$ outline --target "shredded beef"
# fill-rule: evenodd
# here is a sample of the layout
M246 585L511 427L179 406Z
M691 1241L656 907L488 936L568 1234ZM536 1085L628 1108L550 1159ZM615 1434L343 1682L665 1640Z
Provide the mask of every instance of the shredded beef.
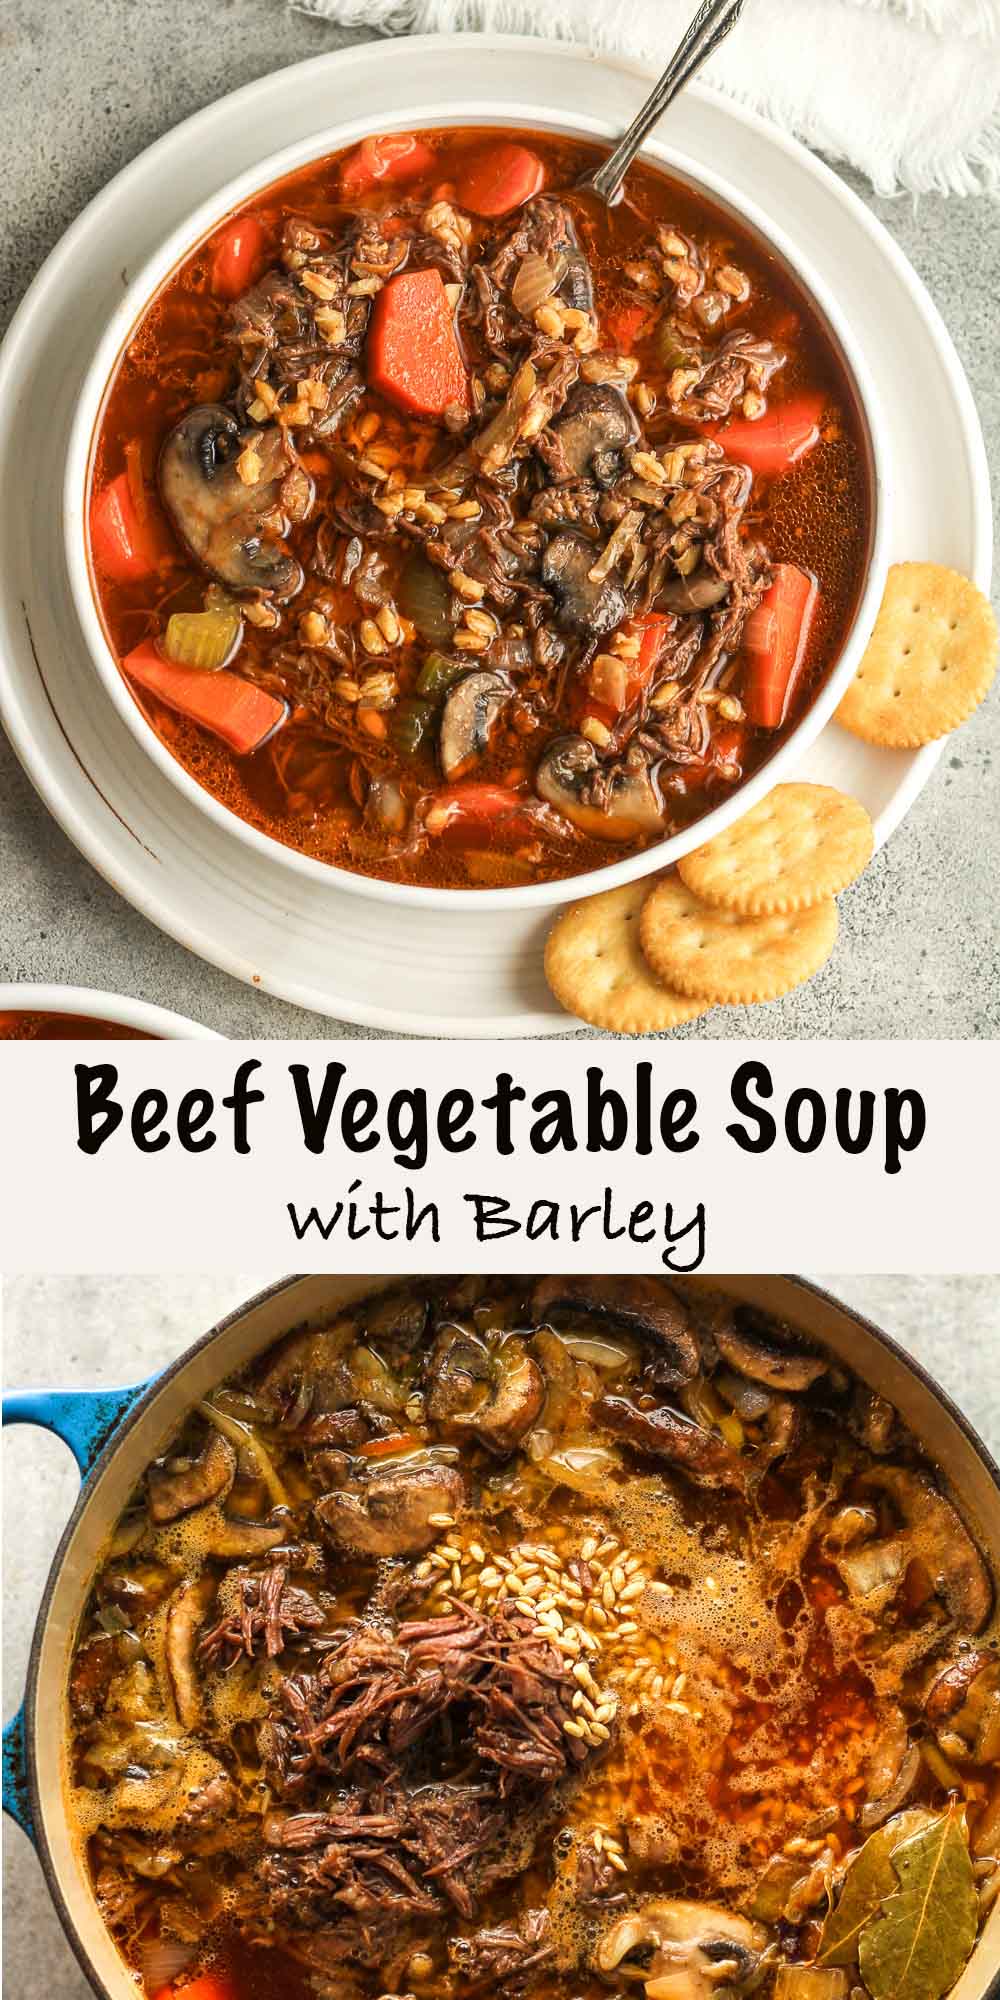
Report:
M225 1579L225 1589L230 1601L219 1620L203 1632L199 1644L199 1656L203 1666L230 1668L242 1656L252 1659L262 1654L270 1659L281 1655L290 1641L301 1635L314 1633L325 1624L324 1613L307 1590L289 1584L287 1567L279 1562L261 1572L236 1574Z
M466 1996L498 1986L515 1989L554 1957L554 1948L548 1937L549 1912L541 1908L526 1912L519 1925L509 1924L478 1931L468 1937L456 1937L451 1940L450 1953L455 1970L461 1975L463 1992Z
M266 1776L275 1796L304 1809L266 1822L267 1855L261 1879L284 1920L305 1926L329 1923L331 1904L344 1905L360 1921L359 1941L370 1950L370 1922L379 1912L408 1917L451 1906L466 1920L474 1918L476 1887L489 1854L518 1815L527 1824L563 1778L594 1752L564 1728L577 1687L564 1659L534 1619L507 1602L487 1616L465 1611L404 1622L394 1636L361 1623L348 1630L314 1674L285 1676L258 1739ZM331 1784L353 1787L341 1811L328 1811Z
M474 1864L499 1835L502 1822L495 1802L480 1790L445 1785L408 1794L400 1791L352 1796L339 1813L301 1813L282 1820L273 1814L265 1824L266 1851L259 1876L282 1919L298 1927L328 1924L336 1905L348 1909L361 1925L358 1941L367 1950L373 1918L439 1915L450 1905L467 1920L474 1915Z

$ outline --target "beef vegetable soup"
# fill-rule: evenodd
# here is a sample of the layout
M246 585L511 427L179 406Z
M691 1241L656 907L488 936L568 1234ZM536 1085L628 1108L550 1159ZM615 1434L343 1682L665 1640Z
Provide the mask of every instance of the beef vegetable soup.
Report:
M69 1671L70 1803L102 1914L149 1994L190 1992L190 2000L373 2000L386 1993L441 2000L519 1993L545 2000L711 2000L773 1993L777 2000L937 2000L956 1980L1000 1885L1000 1670L991 1575L972 1535L897 1413L845 1368L781 1325L712 1292L632 1278L493 1280L415 1281L284 1339L198 1404L134 1491L92 1584Z
M783 741L839 655L860 588L870 536L869 472L855 399L816 310L771 251L703 196L640 164L614 210L574 187L596 149L549 135L488 130L375 138L278 182L221 227L167 281L134 331L112 380L95 444L89 528L94 581L108 635L131 690L163 742L201 784L250 824L315 858L396 881L441 886L501 886L572 875L661 839L719 803Z

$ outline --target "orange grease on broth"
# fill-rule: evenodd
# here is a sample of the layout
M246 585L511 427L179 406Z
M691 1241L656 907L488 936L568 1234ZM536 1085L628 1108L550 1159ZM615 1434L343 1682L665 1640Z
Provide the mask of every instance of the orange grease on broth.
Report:
M672 223L744 268L753 285L747 319L755 333L787 343L788 360L779 378L780 399L820 388L827 398L823 437L802 462L753 496L746 517L750 532L763 538L773 560L796 563L814 572L821 592L791 714L779 731L743 726L742 775L759 768L800 720L842 649L858 601L870 534L870 470L855 402L838 357L804 292L758 238L706 198L645 164L630 171L627 203L610 212L576 214L582 247L591 262L598 319L634 297L622 284L621 264L639 251L655 221ZM198 783L252 827L306 855L362 874L437 887L471 887L560 878L600 867L649 845L647 837L625 844L585 838L552 839L539 830L527 868L510 853L525 837L497 832L473 862L446 832L417 855L393 856L376 837L358 832L359 815L348 788L349 765L360 748L371 770L415 769L390 749L359 738L353 725L338 740L315 719L294 717L255 753L239 758L209 733L129 684L131 692L164 745ZM137 325L111 381L94 442L91 489L99 490L125 467L125 443L140 438L144 475L151 479L162 438L192 403L226 398L237 373L222 344L230 303L212 297L212 251L236 215L253 214L263 226L266 248L260 270L277 259L283 222L291 213L324 227L350 212L337 197L341 154L334 154L279 181L234 211L169 277ZM207 577L178 546L176 557L156 578L129 584L95 576L94 591L111 646L118 659L161 628L171 611L200 609ZM408 197L429 197L471 147L507 137L502 128L439 129L422 135L435 151L438 170L423 179L366 193L363 206L381 213ZM570 188L602 153L591 144L518 129L546 163L546 192ZM732 787L714 774L686 796L671 796L669 831L721 803ZM525 749L524 740L501 726L473 776L500 782ZM311 547L313 524L334 478L317 471L320 451L309 454L319 505L287 538L293 552ZM300 787L301 814L291 813L274 758L291 759L297 749L311 782ZM235 672L263 660L276 637L247 625ZM657 391L667 377L648 339L637 344L641 379ZM567 700L537 739L538 749L575 722ZM321 580L309 578L282 627L287 638ZM425 759L415 767L430 789L442 781ZM381 405L369 390L363 407Z

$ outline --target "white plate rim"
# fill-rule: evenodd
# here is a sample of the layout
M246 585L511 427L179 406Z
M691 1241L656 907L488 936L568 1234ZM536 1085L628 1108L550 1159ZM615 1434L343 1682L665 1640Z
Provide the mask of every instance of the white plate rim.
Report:
M971 572L981 587L988 590L991 570L990 493L985 448L971 391L940 313L919 278L882 224L834 171L756 113L696 84L692 89L805 169L851 216L889 265L924 321L954 397L969 478L974 544ZM30 712L21 704L0 658L0 718L31 781L64 832L105 879L152 922L192 952L247 983L252 983L244 957L198 927L185 912L164 914L154 893L139 879L123 884L130 871L110 844L109 828L89 824L60 773L38 768ZM57 286L82 234L105 214L139 162L156 161L180 136L210 124L221 104L244 106L255 94L293 86L305 70L343 72L353 63L371 58L372 44L362 43L347 50L329 51L257 80L194 113L121 170L71 224L40 269L12 321L0 355L0 419L9 402L10 385L35 316ZM333 998L308 983L271 976L252 981L278 997L343 1021L396 1034L503 1038L573 1032L577 1024L569 1016L534 1013L476 1017L440 1015L433 1024L401 1007ZM875 822L879 846L901 822L942 753L943 742L929 746L916 757ZM473 54L538 51L539 41L531 36L484 35L411 37L386 51L466 45ZM542 45L568 62L600 63L639 83L650 75L648 65L608 55L597 58L576 44L547 42Z

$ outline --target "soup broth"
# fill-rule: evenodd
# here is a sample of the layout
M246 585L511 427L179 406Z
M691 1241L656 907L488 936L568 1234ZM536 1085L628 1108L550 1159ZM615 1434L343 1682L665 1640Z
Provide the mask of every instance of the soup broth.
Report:
M244 821L311 857L362 873L437 887L493 887L573 875L664 838L723 800L793 729L840 653L856 604L870 538L870 474L856 401L832 341L800 285L763 243L701 194L642 163L631 169L623 202L610 210L576 186L600 156L588 142L493 128L392 136L313 164L264 191L191 253L144 312L112 378L94 446L90 522L94 586L111 645L152 728L191 775Z
M296 2000L299 1995L467 2000L486 1991L593 2000L644 1987L647 2000L750 1996L881 2000L876 1925L898 1884L891 1857L949 1856L950 1904L935 1913L953 1983L1000 1882L1000 1680L992 1578L975 1541L899 1416L850 1372L785 1327L718 1294L643 1279L417 1281L287 1337L197 1405L133 1493L95 1578L74 1650L67 1694L72 1813L104 1918L149 1995L191 1991L191 2000ZM863 1924L846 1921L878 1857Z

